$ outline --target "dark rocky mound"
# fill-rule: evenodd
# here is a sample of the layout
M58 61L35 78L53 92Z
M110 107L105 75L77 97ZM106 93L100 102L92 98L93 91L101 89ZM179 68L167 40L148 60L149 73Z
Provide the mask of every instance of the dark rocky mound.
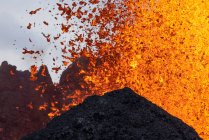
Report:
M53 101L52 97L59 93L55 89L48 71L46 67L45 76L40 75L43 68L42 66L37 74L37 81L30 81L30 71L18 71L15 66L9 65L5 60L0 66L0 140L19 140L23 136L27 134L40 129L44 127L49 120L48 114L50 106L49 106L43 111L39 111L39 106L45 103L49 104ZM40 85L44 85L45 93L43 94L35 90L35 88Z
M153 104L149 101L142 97L136 94L129 88L124 88L124 89L115 91L108 93L101 97L99 96L93 96L86 99L83 104L77 106L73 108L59 117L54 118L47 126L45 129L40 130L40 131L22 138L22 140L199 140L201 139L195 131L190 127L177 118L172 116L165 111Z

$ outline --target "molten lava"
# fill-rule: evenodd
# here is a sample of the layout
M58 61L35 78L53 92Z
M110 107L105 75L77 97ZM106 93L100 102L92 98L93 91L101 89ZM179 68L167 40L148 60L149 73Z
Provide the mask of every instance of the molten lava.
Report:
M66 65L77 58L84 57L88 59L87 69L82 68L82 66L77 63L80 68L80 74L82 74L83 82L75 84L80 85L81 89L71 90L68 94L66 88L63 95L66 100L71 100L70 104L63 104L62 110L57 110L52 103L52 109L56 114L50 113L49 116L52 117L60 112L80 103L88 96L95 94L103 93L124 87L129 87L133 89L138 93L160 106L173 115L181 119L188 124L196 129L200 136L205 139L209 139L209 47L209 43L208 39L209 33L209 1L205 0L183 0L179 1L175 0L130 0L124 1L110 0L104 1L92 0L85 4L81 1L69 4L57 3L60 17L65 17L66 21L69 21L69 25L61 24L61 33L56 33L60 36L53 40L58 42L63 41L62 35L71 32L73 17L76 17L84 23L85 35L80 33L75 33L75 39L66 41L62 45L61 49L66 48L62 56ZM85 5L94 5L99 3L104 5L100 8L95 7L88 11L85 10ZM43 34L49 43L50 41L50 35ZM52 69L58 71L60 67ZM84 42L83 46L77 45ZM34 79L33 74L30 79ZM45 107L40 107L41 111ZM33 69L32 73L36 70Z
M37 66L33 65L31 67L31 71L30 80L32 81L36 81L37 79L36 75L38 71L37 68Z

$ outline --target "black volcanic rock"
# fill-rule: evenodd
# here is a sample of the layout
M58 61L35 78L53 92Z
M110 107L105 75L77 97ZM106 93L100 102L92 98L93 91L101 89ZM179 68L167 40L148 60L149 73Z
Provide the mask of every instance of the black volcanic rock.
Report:
M178 118L174 117L144 98L136 94L129 88L123 88L125 89L115 91L107 93L103 96L93 96L89 97L81 104L73 108L59 117L54 118L47 126L46 128L25 137L21 140L199 140L201 139L195 131L190 127L180 120Z
M76 58L75 62L74 62L65 70L63 72L60 79L59 85L63 87L67 86L67 88L73 90L78 89L82 89L81 85L85 85L86 83L84 82L84 78L82 78L86 75L85 74L81 74L80 71L82 70L87 71L88 67L89 61L88 59L84 57L81 57L77 59Z

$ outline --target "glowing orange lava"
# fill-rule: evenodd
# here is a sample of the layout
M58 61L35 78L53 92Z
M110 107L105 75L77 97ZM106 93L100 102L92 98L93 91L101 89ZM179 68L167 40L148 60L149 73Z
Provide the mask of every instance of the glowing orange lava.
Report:
M76 39L68 43L68 45L64 44L71 56L67 56L63 53L64 62L66 63L82 56L86 58L90 61L88 65L88 70L81 70L84 75L84 80L86 84L82 86L87 90L82 90L78 89L70 93L66 98L72 99L72 103L68 105L63 105L63 110L66 110L75 105L82 102L86 97L95 94L102 95L102 93L127 86L131 88L141 95L155 103L173 115L181 119L194 128L202 138L209 139L209 46L209 1L205 0L136 0L132 0L117 2L109 0L102 9L98 9L100 14L98 15L91 15L81 11L76 11L73 13L70 7L59 5L59 9L68 21L72 16L79 16L82 21L81 14L88 15L87 21L93 26L99 26L99 30L96 31L94 27L90 29L86 29L87 33L87 38L79 34ZM61 28L64 33L69 31L70 26L62 24ZM86 46L79 48L75 42L86 42ZM90 39L96 33L97 39ZM92 4L98 3L98 0L93 0ZM53 112L48 116L53 117ZM58 109L54 108L56 114Z
M38 67L34 65L32 66L31 67L31 71L30 80L32 81L36 81L37 79L36 75L38 71L37 68Z

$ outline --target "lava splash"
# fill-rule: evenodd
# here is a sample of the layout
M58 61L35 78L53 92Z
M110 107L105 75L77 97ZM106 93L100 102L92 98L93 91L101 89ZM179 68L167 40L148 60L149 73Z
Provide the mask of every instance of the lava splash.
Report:
M200 136L205 139L209 139L209 63L209 43L208 39L209 31L209 2L205 0L183 0L179 1L175 0L129 0L125 1L109 0L94 0L84 1L81 0L77 1L64 1L56 4L59 12L55 18L57 19L61 18L63 23L54 25L59 28L61 32L48 34L43 33L43 37L53 46L54 42L59 43L64 66L76 61L75 65L79 68L78 74L82 80L78 81L79 88L69 90L72 86L67 85L62 89L66 100L70 100L70 104L63 104L63 111L67 110L73 106L79 104L87 97L94 94L100 95L102 93L127 86L132 88L135 91L160 106L173 115L179 118L196 129ZM82 61L78 61L79 57L87 60L84 67ZM66 34L74 34L72 38L66 37ZM66 81L72 81L70 76L66 76ZM56 66L53 70L57 71L62 68ZM42 11L39 8L37 15ZM53 15L52 10L48 14Z

